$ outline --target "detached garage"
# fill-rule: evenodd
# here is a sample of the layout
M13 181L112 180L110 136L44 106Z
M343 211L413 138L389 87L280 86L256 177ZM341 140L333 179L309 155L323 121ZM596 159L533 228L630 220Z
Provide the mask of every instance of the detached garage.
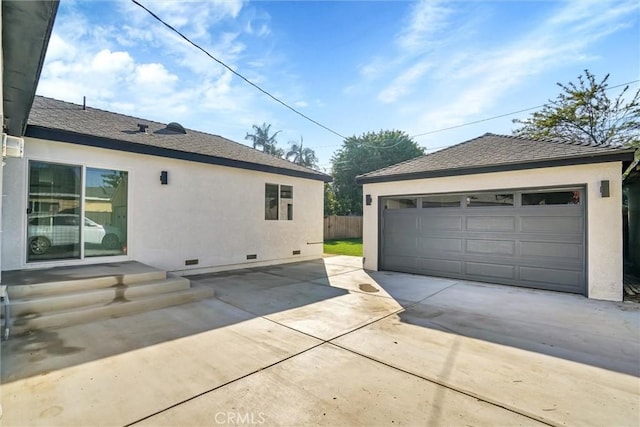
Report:
M594 299L622 300L622 172L633 161L634 150L607 146L583 145L551 140L533 140L517 137L486 134L480 137L422 157L359 176L365 198L363 230L365 269L386 270L479 281L581 294Z

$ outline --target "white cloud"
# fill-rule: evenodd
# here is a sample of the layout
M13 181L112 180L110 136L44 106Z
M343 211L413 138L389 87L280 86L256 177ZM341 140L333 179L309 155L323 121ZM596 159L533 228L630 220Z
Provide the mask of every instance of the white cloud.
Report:
M135 46L139 43L145 43L150 44L154 42L154 32L148 29L138 28L128 25L124 25L121 31L119 31L115 34L116 42L122 46L130 47Z
M67 58L72 58L76 56L77 50L73 44L66 41L59 35L57 33L53 33L50 38L46 54L48 61L54 61L59 60Z
M174 83L178 81L178 77L175 75L168 72L162 64L156 63L152 63L148 64L143 64L136 66L134 74L133 83L137 87L144 90L148 90L156 94L164 93L172 91Z
M119 22L89 21L89 15L84 15L70 3L63 5L58 15L38 91L41 95L76 101L86 95L92 105L121 112L142 115L148 113L150 118L160 119L169 110L173 116L196 116L214 110L219 114L249 109L259 95L251 88L233 79L233 74L156 21L145 11L128 1L118 1L116 10L128 19ZM247 46L241 39L246 19L240 17L244 2L239 0L216 0L212 1L163 1L145 2L149 8L226 64L238 69ZM268 35L269 16L252 11L248 16L255 19L251 37ZM259 82L263 76L254 72L251 80ZM199 105L199 113L193 113L193 105ZM242 70L252 76L251 68ZM262 58L254 57L255 62L260 63ZM262 67L269 67L265 61Z
M259 10L255 8L251 8L247 13L245 29L245 33L259 37L263 37L267 36L271 34L270 24L271 20L271 16L267 13Z
M541 22L537 27L502 45L480 51L459 52L453 59L441 53L434 61L442 61L437 78L432 75L428 85L439 88L437 108L429 108L410 126L418 131L448 127L471 121L495 106L515 88L521 87L534 76L594 57L590 52L592 44L614 31L627 25L627 21L640 6L631 2L590 2L577 1L563 4L561 8ZM530 106L530 101L521 107ZM416 111L421 107L415 106Z
M416 84L431 66L434 51L447 45L452 38L458 37L457 33L450 30L451 22L457 12L447 1L421 0L412 7L406 21L394 39L395 51L390 55L377 54L371 61L359 67L359 74L362 80L359 84L352 84L344 89L345 93L350 94L358 91L358 86L369 86L372 82L385 80L392 81L389 85L379 90L377 96L378 100L384 103L391 103L412 92L412 85Z
M245 1L239 0L219 0L197 1L171 0L162 0L164 1L145 2L143 4L170 25L183 32L190 37L198 39L208 39L210 31L216 24L226 19L237 19ZM147 13L135 4L123 4L124 9L132 14L132 18L140 20Z
M423 62L419 62L395 78L391 85L385 88L378 96L379 100L384 103L390 103L394 102L403 96L409 93L411 86L417 82L428 70L432 68L432 63L425 61Z
M107 49L105 49L98 52L92 59L87 71L92 74L94 73L114 75L126 73L130 73L134 67L134 63L133 59L128 52L112 52Z
M453 11L450 7L445 6L447 2L430 0L421 0L416 4L411 13L408 24L404 30L397 37L396 42L401 49L410 52L419 52L429 48L438 41L437 34L446 29L448 25L448 20Z

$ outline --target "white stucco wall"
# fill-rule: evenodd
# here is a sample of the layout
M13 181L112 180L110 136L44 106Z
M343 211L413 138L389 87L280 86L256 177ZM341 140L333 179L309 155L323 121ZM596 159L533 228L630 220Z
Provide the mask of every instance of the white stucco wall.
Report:
M135 260L169 271L187 274L318 258L322 256L323 224L323 182L319 181L240 169L54 142L25 138L25 159L8 159L4 172L5 181L3 215L2 270L47 266L49 263L26 263L26 218L28 171L28 160L35 160L82 165L99 168L124 170L129 172L128 251L126 256L69 261L65 264L90 263L128 259ZM264 219L265 183L292 185L294 189L294 221L268 221ZM162 170L169 172L168 185L161 185L159 177ZM186 259L199 259L198 265L185 266ZM257 260L246 260L248 254L257 254ZM300 249L300 255L291 254Z
M369 184L363 185L363 195L370 194L373 200L370 206L364 206L363 219L363 249L365 260L365 269L378 270L378 198L383 196L459 192L487 190L529 188L565 185L586 185L587 201L587 264L588 298L621 301L623 296L623 257L622 216L621 212L622 198L621 172L623 167L620 162L607 163L547 168L414 180ZM602 180L610 180L610 197L604 199L600 194L600 184Z

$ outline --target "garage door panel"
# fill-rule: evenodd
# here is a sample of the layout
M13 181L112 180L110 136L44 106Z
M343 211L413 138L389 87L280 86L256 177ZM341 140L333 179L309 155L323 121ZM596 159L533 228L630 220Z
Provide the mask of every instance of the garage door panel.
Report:
M423 273L446 274L461 274L463 270L463 265L462 261L449 259L442 259L420 258L417 262L418 270Z
M520 278L526 281L544 284L548 284L551 283L564 286L564 288L574 288L574 291L581 289L581 282L583 279L583 275L581 271L575 271L556 269L543 268L525 267L520 267Z
M434 230L443 231L463 231L463 217L459 215L444 216L438 215L421 214L420 217L420 230L426 233Z
M470 254L499 255L504 255L515 256L516 242L512 240L484 240L470 239L466 241L466 252Z
M466 274L487 279L516 279L516 268L512 265L507 265L486 263L466 262L465 269Z
M521 241L520 244L521 245L520 250L521 255L525 257L547 257L577 260L581 260L584 252L584 249L581 244L566 242L543 242Z
M390 255L386 255L384 262L385 269L397 271L404 271L413 272L417 271L417 258L411 257Z
M410 231L419 232L420 229L419 224L420 222L418 217L414 215L405 215L399 214L393 211L385 216L385 229L391 232L406 232Z
M415 256L418 251L418 236L404 233L389 233L387 238L385 240L385 249L386 253L397 256Z
M436 256L446 254L449 256L456 254L462 254L463 240L459 238L449 238L427 237L423 237L419 239L417 255L422 256Z
M582 235L584 232L584 222L582 217L570 216L541 216L537 217L523 216L521 219L521 231L525 232L542 233L569 234L578 234Z
M516 229L515 218L511 216L473 216L471 217L467 217L466 226L466 231L502 232L515 231Z
M553 234L533 233L519 233L517 239L522 242L539 242L562 243L573 244L583 246L584 238L581 234L563 234L557 233Z

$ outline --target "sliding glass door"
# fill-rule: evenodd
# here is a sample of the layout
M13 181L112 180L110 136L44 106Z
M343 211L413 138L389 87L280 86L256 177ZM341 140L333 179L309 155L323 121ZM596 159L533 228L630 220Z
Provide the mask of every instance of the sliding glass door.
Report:
M90 168L86 168L86 173L84 203L84 257L121 255L126 254L127 238L127 198L128 176L127 172L122 171Z
M78 259L86 257L122 255L126 254L127 242L127 201L128 173L123 171L90 168L77 165L69 165L35 161L29 161L29 173L27 223L27 262Z

